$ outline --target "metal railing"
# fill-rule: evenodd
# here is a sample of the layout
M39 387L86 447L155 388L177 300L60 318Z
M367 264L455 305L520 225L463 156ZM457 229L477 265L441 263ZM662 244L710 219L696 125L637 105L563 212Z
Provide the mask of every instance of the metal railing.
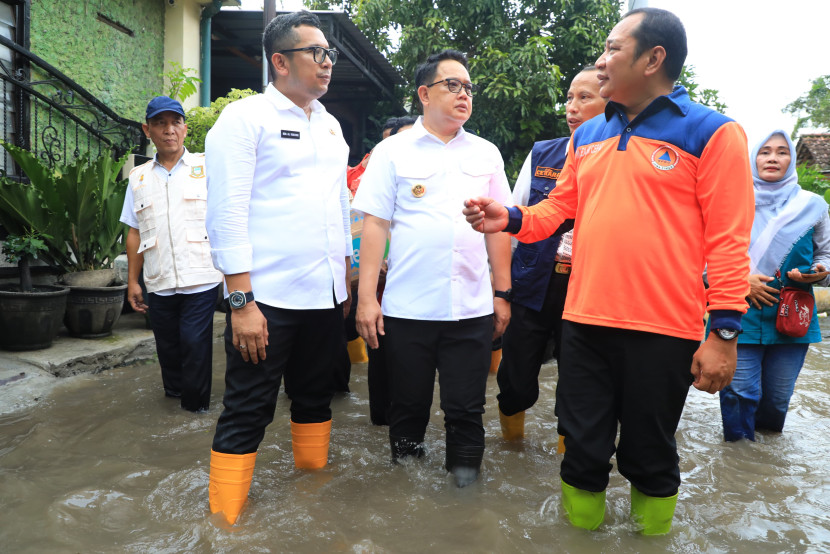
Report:
M9 50L0 62L0 77L2 88L2 139L35 153L48 166L69 164L83 153L95 157L105 150L114 150L116 157L128 152L146 150L147 142L140 123L120 117L85 89L41 58L6 37L0 36L0 48ZM8 176L19 175L19 169L4 150L0 171Z

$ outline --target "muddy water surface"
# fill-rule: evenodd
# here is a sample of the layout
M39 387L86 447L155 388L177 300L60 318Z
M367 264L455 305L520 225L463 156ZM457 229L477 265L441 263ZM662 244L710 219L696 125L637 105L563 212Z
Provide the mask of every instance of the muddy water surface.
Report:
M543 368L541 399L527 415L527 437L522 445L508 445L501 441L495 399L497 388L494 376L489 379L486 424L487 446L482 477L476 485L458 490L442 468L444 454L442 424L437 398L426 442L430 453L423 459L395 467L389 463L387 429L370 425L365 364L353 365L352 393L336 398L329 467L312 474L293 469L287 399L281 394L276 416L259 451L249 503L235 528L227 528L207 510L208 461L213 431L221 406L224 364L221 345L216 344L213 402L209 414L195 415L180 410L176 401L162 397L158 365L140 365L99 374L67 378L49 397L32 409L0 417L0 552L586 552L830 552L830 345L812 346L797 386L784 434L764 434L756 442L722 443L717 398L692 389L678 434L683 482L673 529L668 537L639 537L629 520L628 483L612 470L605 524L593 534L569 526L560 505L554 412L555 364ZM823 320L824 336L830 335L830 326Z

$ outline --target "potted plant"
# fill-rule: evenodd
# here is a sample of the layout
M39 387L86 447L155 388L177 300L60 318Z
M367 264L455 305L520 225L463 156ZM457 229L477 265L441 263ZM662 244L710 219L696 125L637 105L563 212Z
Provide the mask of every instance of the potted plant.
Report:
M38 254L49 250L42 237L30 229L24 235L9 235L5 240L3 252L7 261L18 265L20 285L8 284L0 286L0 347L9 350L34 350L50 347L60 328L64 317L69 289L61 286L47 285L33 285L29 261L38 259Z
M11 232L15 232L14 226L32 228L42 233L48 249L43 258L65 272L61 280L70 286L65 323L72 335L87 338L109 335L121 312L126 285L119 283L113 265L115 257L124 249L125 227L119 220L127 182L118 176L127 156L115 161L110 152L103 152L95 160L84 154L69 165L51 168L45 165L32 153L8 143L1 143L29 179L30 184L18 183L5 178L0 187L0 212L6 212L0 222ZM14 220L11 227L5 223L9 219Z

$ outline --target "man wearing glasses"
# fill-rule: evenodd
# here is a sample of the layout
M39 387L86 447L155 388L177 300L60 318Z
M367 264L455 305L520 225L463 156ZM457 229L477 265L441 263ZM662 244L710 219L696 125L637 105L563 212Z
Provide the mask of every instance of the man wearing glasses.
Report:
M229 524L234 524L248 495L257 449L274 414L281 377L291 392L291 424L294 461L297 468L318 469L327 464L335 373L343 323L343 310L349 311L349 275L351 244L348 191L345 177L348 149L337 120L316 100L326 93L338 51L329 48L316 15L302 11L274 17L264 32L263 43L273 80L264 93L229 104L208 134L206 142L209 193L207 220L214 264L224 274L229 307L225 337L227 362L224 410L218 420L211 455L209 496L211 512L222 512Z
M510 318L510 304L501 296L510 286L510 243L508 235L478 235L466 224L460 204L473 191L492 195L504 203L510 203L510 192L499 151L494 145L465 131L462 126L470 118L475 87L470 81L465 54L447 49L428 58L416 71L415 83L424 114L409 131L391 137L376 146L352 206L365 214L362 242L358 295L357 328L370 348L378 348L378 334L383 336L389 371L391 404L389 413L390 439L393 461L410 456L422 457L437 367L446 434L446 469L453 473L459 488L476 480L484 452L483 414L492 340L502 334ZM389 228L391 232L387 279L381 307L374 296ZM492 267L497 295L494 300L489 276L488 257Z

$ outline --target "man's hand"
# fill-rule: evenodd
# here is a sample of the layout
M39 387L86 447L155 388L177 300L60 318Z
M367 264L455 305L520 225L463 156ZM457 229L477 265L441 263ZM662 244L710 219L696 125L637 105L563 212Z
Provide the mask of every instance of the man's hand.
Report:
M343 315L344 319L347 318L351 310L352 300L352 277L351 258L347 256L345 260L346 274L345 280L346 280L347 299L342 303L343 309Z
M508 212L506 207L490 198L486 197L477 197L466 200L462 212L465 216L468 223L470 223L474 230L484 233L494 233L502 231L507 227L509 220Z
M771 306L778 302L778 298L774 295L779 295L779 290L766 285L765 283L772 281L773 277L768 276L761 274L753 274L749 276L750 292L747 297L754 307L761 309L761 303Z
M359 295L355 321L357 331L364 340L369 348L376 349L379 347L378 335L385 335L382 311L379 304L374 296L365 299L363 295Z
M493 341L503 335L511 319L511 306L508 301L497 296L494 300L494 326Z
M787 272L787 275L791 280L802 283L812 283L817 282L825 278L828 274L826 268L821 264L816 264L815 272L807 275L801 273L799 269L795 268Z
M710 333L708 338L695 352L691 368L691 372L694 377L694 387L700 390L714 394L730 384L736 370L737 354L737 340L724 341L714 333Z
M231 323L233 334L232 341L233 345L240 353L244 361L256 364L261 360L266 360L265 348L268 343L268 336L267 321L257 306L255 302L251 302L238 310L231 309Z
M136 282L132 282L128 283L127 294L127 299L133 310L142 314L147 314L148 306L144 303L142 290L140 285Z

